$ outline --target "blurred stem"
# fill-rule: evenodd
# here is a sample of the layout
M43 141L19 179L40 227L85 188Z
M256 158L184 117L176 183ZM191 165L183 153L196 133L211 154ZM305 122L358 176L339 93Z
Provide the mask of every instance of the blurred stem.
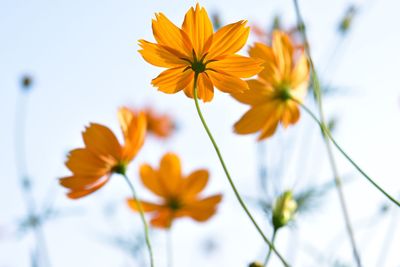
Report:
M149 254L150 262L150 266L152 267L156 266L154 264L154 259L152 246L150 241L149 232L149 228L146 220L144 214L143 208L139 200L138 199L136 192L133 185L126 174L122 174L129 187L131 191L132 195L132 196L138 207L139 213L143 224L145 236L146 246L147 244Z
M173 250L172 233L172 227L170 227L166 232L166 243L167 261L167 267L172 267L173 265Z
M37 213L37 207L35 198L32 191L32 182L28 174L27 168L26 149L25 139L27 115L27 110L28 92L20 93L17 97L15 120L15 155L17 174L19 179L19 183L25 203L28 220L32 223L29 225L33 228L35 237L38 254L40 258L36 259L45 266L50 266L50 263L46 241L42 226L43 220Z
M331 145L329 139L333 140L329 134L323 134L323 136L328 154L329 159L334 176L336 186L347 230L351 245L352 245L354 259L356 262L358 267L362 266L355 239L351 223L347 206L344 195L341 178L340 178L335 159L333 153ZM311 55L309 43L305 29L304 21L301 14L299 5L297 0L293 0L294 5L297 19L297 23L303 38L303 41L305 45L306 54L310 65L313 84L314 93L318 106L319 113L321 120L320 124L322 130L323 128L323 133L330 131L327 131L325 116L322 103L321 89L320 84L315 66ZM318 121L317 117L314 118Z
M196 109L203 126L215 150L224 171L230 185L233 190L236 197L242 208L245 212L263 239L268 245L276 254L282 262L284 266L288 267L289 265L281 255L275 248L269 239L265 235L261 229L261 228L257 223L248 209L236 187L230 175L222 156L217 144L210 131L200 109L198 101L198 89L197 87L198 75L197 71L194 76L194 85L193 92Z
M271 253L272 252L271 248L269 248L266 258L264 262L264 267L266 267L267 266L270 259ZM273 234L271 240L272 244L275 245L275 241L278 229L274 228Z
M324 123L323 124L311 110L306 106L298 101L295 101L300 104L303 109L304 110L311 116L316 123L318 123L324 136L326 136L339 151L364 177L377 189L396 205L400 207L400 203L393 197L382 188L357 165L352 159L340 146L333 137L331 133Z

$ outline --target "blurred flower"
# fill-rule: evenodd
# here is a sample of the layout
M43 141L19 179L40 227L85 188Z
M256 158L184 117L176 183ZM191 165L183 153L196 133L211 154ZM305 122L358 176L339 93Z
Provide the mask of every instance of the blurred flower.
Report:
M265 139L273 134L280 123L286 128L291 124L296 123L300 117L300 113L297 101L301 101L306 94L309 78L309 66L303 50L293 49L292 41L288 35L280 31L275 31L273 35L272 48L262 43L256 43L249 51L250 57L259 58L265 60L263 71L259 73L258 78L247 81L250 89L241 93L235 93L231 95L238 101L251 106L250 108L234 126L235 132L239 134L250 134L260 131L259 140Z
M91 123L82 134L83 139L86 147L72 150L69 154L66 165L72 173L72 176L66 177L60 179L60 184L70 190L67 196L73 199L79 198L87 195L97 190L107 183L113 173L124 174L128 165L136 155L142 146L144 142L146 131L146 117L144 113L135 113L126 108L120 108L118 114L118 116L124 138L124 145L121 145L112 131L105 126L95 123Z
M293 219L295 214L297 210L297 203L294 198L293 195L292 191L286 191L281 195L279 196L273 206L272 221L275 231L282 227L286 225Z
M171 117L165 114L161 115L156 113L150 108L149 108L145 110L145 112L147 120L147 132L152 134L160 138L166 138L170 136L172 136L171 135L175 129L175 125Z
M355 16L357 12L356 6L352 5L350 5L346 11L344 15L339 24L339 26L338 28L340 33L345 34L348 32L351 26Z
M32 82L33 84L32 77L29 75L24 75L21 80L21 88L25 91L29 91L32 87Z
M211 16L212 18L212 23L214 27L215 30L217 30L221 28L222 24L220 14L218 12L214 12L214 14L213 12Z
M258 262L254 262L250 264L249 267L263 267L264 265L262 263Z
M155 227L164 228L170 228L174 219L182 217L189 217L197 221L202 222L207 220L215 214L217 205L222 200L222 195L218 194L205 198L200 197L199 194L205 187L208 181L209 175L208 171L204 169L196 170L186 177L181 174L181 165L179 157L172 153L167 153L162 158L160 162L160 166L158 170L153 169L149 164L143 164L140 168L140 176L143 183L148 189L161 198L159 202L153 203L145 201L140 201L144 211L152 214L151 224ZM138 208L134 199L128 199L128 203L131 208L137 212Z
M145 60L151 64L168 69L162 72L159 76L152 80L152 84L164 93L172 94L183 90L188 97L193 98L193 86L195 73L198 74L198 97L205 102L212 100L214 93L214 86L224 92L233 93L241 92L248 89L247 83L240 79L252 77L262 70L262 60L241 56L236 54L246 43L250 28L245 27L246 21L240 21L223 27L214 33L212 23L205 9L197 4L195 9L191 7L186 15L181 29L176 26L162 13L156 13L156 19L152 21L153 33L157 43L153 43L143 40L139 41L142 49L139 51Z

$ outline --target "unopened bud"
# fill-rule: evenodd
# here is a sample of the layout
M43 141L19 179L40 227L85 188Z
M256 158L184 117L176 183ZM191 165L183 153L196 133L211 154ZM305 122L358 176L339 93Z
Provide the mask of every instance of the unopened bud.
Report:
M21 88L25 91L29 91L31 89L32 85L32 77L28 75L24 75L21 80Z
M297 209L297 203L293 197L292 191L288 190L290 191L286 191L276 199L273 209L273 216L272 220L275 231L276 230L286 225L293 219Z
M346 34L350 28L352 24L352 22L356 13L356 7L353 5L351 5L346 11L339 25L339 32L343 34Z
M254 262L250 264L249 267L264 267L262 266L264 265L259 262Z

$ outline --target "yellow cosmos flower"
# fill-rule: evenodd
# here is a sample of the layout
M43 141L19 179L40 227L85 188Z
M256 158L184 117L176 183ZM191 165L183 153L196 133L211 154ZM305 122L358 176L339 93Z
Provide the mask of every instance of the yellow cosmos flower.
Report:
M60 179L60 184L69 189L67 196L74 199L83 197L97 190L109 181L111 175L114 173L124 174L128 165L136 155L142 146L145 138L147 125L146 120L146 115L143 113L135 113L126 108L121 108L118 113L118 116L124 138L124 145L121 145L112 131L108 128L100 124L92 123L86 128L82 135L85 147L72 150L69 154L66 164L67 168L72 172L71 176L65 177Z
M197 221L202 222L207 220L215 214L217 205L222 200L222 195L218 194L205 198L198 196L208 183L209 174L207 170L203 169L197 170L186 176L182 175L180 160L178 156L172 153L167 153L162 158L160 162L160 166L158 170L153 169L149 164L143 164L140 168L140 176L143 183L147 188L155 194L160 197L159 201L155 203L145 201L141 201L141 205L144 211L152 214L151 224L156 227L163 228L170 228L174 219L184 217L189 217ZM137 211L138 207L136 201L132 199L128 199L128 204L133 210Z
M212 24L205 9L197 4L195 9L190 8L185 17L181 28L176 27L163 13L156 13L156 19L152 21L153 34L157 43L153 43L143 40L139 41L141 48L140 53L146 61L153 65L169 69L162 72L159 76L152 80L152 84L164 93L172 94L183 90L188 97L193 98L193 88L194 74L198 73L198 97L205 102L212 100L214 93L214 86L223 92L234 93L241 92L248 89L247 83L240 79L252 77L262 70L262 60L238 55L235 54L245 45L249 34L249 28L245 27L246 21L241 21L224 26L214 33Z
M245 104L250 105L250 108L234 126L235 132L239 134L250 134L260 131L259 140L269 137L274 133L279 123L285 127L297 122L300 116L299 106L297 102L303 100L307 91L309 80L309 65L303 49L299 50L294 48L291 38L283 32L274 30L273 34L272 47L266 45L261 43L256 43L249 51L250 56L256 58L260 58L264 60L264 68L258 75L258 79L254 79L247 81L250 89L241 93L231 94L235 99Z

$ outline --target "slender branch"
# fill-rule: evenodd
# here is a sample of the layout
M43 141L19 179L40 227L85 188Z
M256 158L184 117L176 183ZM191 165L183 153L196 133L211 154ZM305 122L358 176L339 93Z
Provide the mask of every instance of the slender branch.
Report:
M344 195L341 178L340 178L336 163L329 140L327 135L323 135L329 159L332 169L334 176L336 186L347 230L351 245L352 245L353 255L358 267L362 266L355 239L351 223L347 206ZM293 0L294 5L297 19L303 39L303 41L305 44L306 53L311 70L311 74L313 81L313 87L315 96L317 101L319 113L321 119L321 123L326 129L325 117L322 102L321 89L320 84L315 66L313 62L310 50L308 39L306 34L304 21L301 14L299 5L297 0Z
M222 156L217 144L210 130L209 129L200 109L198 101L198 90L197 86L198 74L196 71L194 78L194 86L193 90L194 96L194 100L197 112L204 128L215 150L223 169L231 187L233 190L235 195L241 206L263 239L268 245L276 254L282 262L284 266L288 267L289 265L282 256L275 248L269 239L265 235L257 223L248 209L236 187L230 175Z
M135 190L133 185L126 174L122 174L129 187L132 193L132 196L135 201L137 205L140 216L143 224L145 236L146 246L147 244L149 254L150 262L150 266L152 267L156 266L154 264L154 259L152 246L150 241L149 232L149 228L146 220L144 214L143 208L140 201L139 201Z
M267 267L268 263L270 259L271 253L272 252L271 248L269 248L266 258L264 262L264 267ZM271 240L271 241L274 246L275 243L276 236L277 234L277 230L279 229L274 229L273 234Z
M400 204L398 200L397 200L388 193L381 187L358 166L355 162L341 147L336 141L329 130L317 117L308 107L301 103L302 102L297 101L301 106L312 118L320 127L323 134L327 136L332 143L339 151L365 178L377 189L395 204L400 207Z

